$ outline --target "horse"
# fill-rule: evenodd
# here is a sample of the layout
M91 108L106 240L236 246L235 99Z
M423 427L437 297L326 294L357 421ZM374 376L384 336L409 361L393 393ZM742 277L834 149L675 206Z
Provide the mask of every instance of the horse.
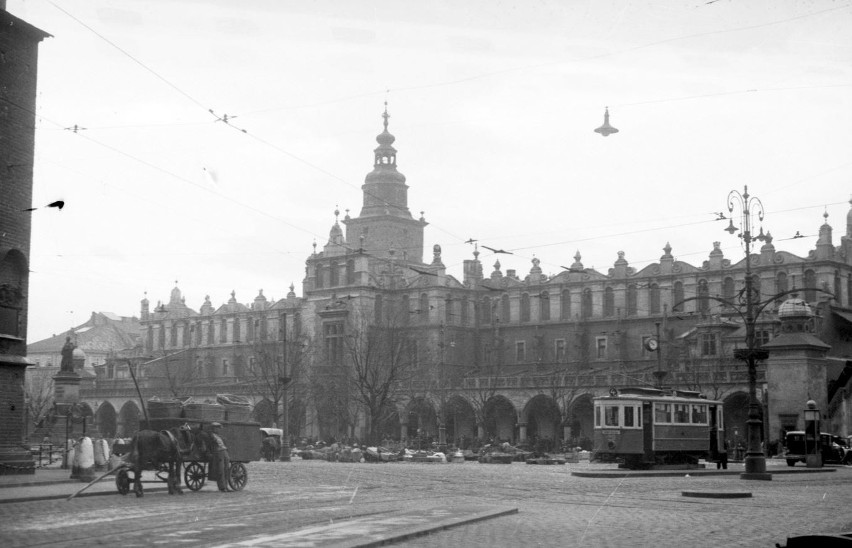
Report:
M268 461L271 462L276 460L276 457L279 451L279 446L277 437L273 436L268 436L262 439L262 450L264 458Z
M169 431L140 430L131 438L129 455L127 461L131 464L135 474L134 485L134 491L137 497L143 497L143 491L141 481L141 473L143 468L159 470L163 467L167 467L168 471L167 485L169 494L183 494L180 484L181 466L186 449L182 449L179 440L194 439L195 437L184 429L174 428Z

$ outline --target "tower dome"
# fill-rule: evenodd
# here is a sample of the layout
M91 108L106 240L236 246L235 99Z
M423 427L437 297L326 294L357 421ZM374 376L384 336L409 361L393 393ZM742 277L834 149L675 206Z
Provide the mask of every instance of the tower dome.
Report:
M804 299L794 297L787 300L781 304L778 310L778 315L780 319L807 317L813 317L813 312L810 306Z

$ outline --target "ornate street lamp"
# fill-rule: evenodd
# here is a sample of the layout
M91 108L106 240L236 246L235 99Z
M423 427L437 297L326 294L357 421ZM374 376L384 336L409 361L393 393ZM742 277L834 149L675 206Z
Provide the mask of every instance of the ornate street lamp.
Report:
M608 107L606 107L604 115L604 121L603 125L595 129L594 132L598 133L605 137L611 134L618 133L619 131L618 129L610 125L609 120L609 116Z
M733 356L746 362L748 370L748 390L749 402L746 428L747 450L745 460L745 470L741 477L743 479L771 479L771 474L766 472L766 461L760 442L762 422L760 418L760 409L756 394L756 362L768 358L768 351L755 348L755 304L761 300L753 295L753 281L751 271L751 243L756 240L765 241L766 237L761 226L758 236L752 235L752 216L757 215L758 220L762 222L765 213L761 201L756 197L749 195L747 185L745 185L743 194L733 189L728 196L728 210L731 215L729 225L725 230L732 234L740 230L733 223L734 210L738 208L741 216L741 231L738 236L744 241L746 261L745 268L745 304L746 348L736 349Z

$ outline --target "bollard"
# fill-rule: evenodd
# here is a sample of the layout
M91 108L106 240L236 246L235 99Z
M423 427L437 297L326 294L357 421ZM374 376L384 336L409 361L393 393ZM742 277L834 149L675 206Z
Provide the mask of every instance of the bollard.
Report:
M91 482L95 477L95 464L93 446L91 438L82 437L76 447L72 468L71 479L79 479L80 481Z

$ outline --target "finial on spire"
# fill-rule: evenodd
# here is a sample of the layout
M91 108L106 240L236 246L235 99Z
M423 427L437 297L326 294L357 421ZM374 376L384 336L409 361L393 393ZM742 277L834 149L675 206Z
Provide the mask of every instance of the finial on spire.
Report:
M339 210L339 205L336 205L334 212L335 218L335 224L337 224L340 211Z
M384 105L385 109L384 110L383 116L384 122L383 121L385 131L387 131L388 125L388 120L390 116L387 109L387 104L388 106L387 100L385 100Z

